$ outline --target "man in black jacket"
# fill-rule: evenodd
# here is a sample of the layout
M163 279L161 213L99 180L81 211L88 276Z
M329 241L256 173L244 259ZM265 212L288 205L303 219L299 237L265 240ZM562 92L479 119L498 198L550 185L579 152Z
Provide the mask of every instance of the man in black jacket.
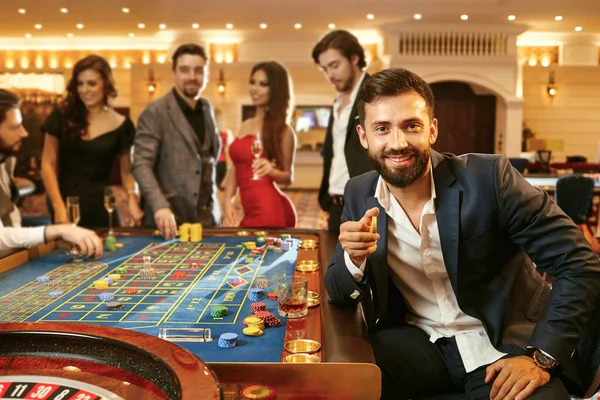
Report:
M364 70L366 63L364 50L359 43L357 38L345 30L335 30L325 35L315 46L312 53L312 58L320 67L328 79L334 86L338 94L333 106L323 146L323 174L319 192L319 204L323 210L329 212L328 229L333 232L339 232L340 218L344 202L343 193L345 185L349 178L359 175L372 169L367 157L367 153L360 143L356 129L358 122L358 114L355 100L357 92L364 81L368 76Z
M458 156L436 153L431 148L438 135L432 90L420 77L402 68L378 72L364 84L357 97L360 119L359 136L376 170L352 179L347 184L338 246L325 277L327 291L333 303L351 305L362 302L376 361L383 373L383 399L414 399L447 392L464 391L473 399L503 399L569 400L567 389L581 391L573 356L590 357L576 351L600 287L600 259L593 252L580 230L549 197L547 193L530 185L504 156L476 154ZM552 291L533 266L532 260L540 271L554 277Z

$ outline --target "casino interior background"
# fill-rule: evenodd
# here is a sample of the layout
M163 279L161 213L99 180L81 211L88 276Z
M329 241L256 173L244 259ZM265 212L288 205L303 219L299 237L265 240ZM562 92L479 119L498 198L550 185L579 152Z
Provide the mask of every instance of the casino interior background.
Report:
M207 45L211 56L210 80L204 94L214 105L220 130L237 131L250 104L247 88L248 72L254 63L275 58L289 68L294 84L298 145L294 183L288 188L297 203L312 203L320 180L322 159L319 152L335 91L310 59L310 50L318 38L333 27L347 29L355 33L368 53L368 72L399 66L415 71L433 85L440 124L440 139L435 149L457 153L487 152L519 157L522 151L551 150L551 162L563 162L570 156L583 156L591 163L600 162L600 35L600 2L584 0L567 4L559 0L431 0L398 4L390 0L369 4L354 0L282 2L232 0L202 4L189 0L174 3L164 0L105 1L100 7L73 1L26 1L0 3L2 26L0 41L0 86L18 90L25 100L23 108L31 138L21 154L17 174L35 182L37 194L21 204L25 215L46 216L39 170L39 160L43 138L38 127L63 93L75 60L94 52L107 58L113 68L119 94L113 105L136 120L146 105L172 88L169 55L180 42L193 41ZM323 227L324 216L315 212L300 224L307 227Z

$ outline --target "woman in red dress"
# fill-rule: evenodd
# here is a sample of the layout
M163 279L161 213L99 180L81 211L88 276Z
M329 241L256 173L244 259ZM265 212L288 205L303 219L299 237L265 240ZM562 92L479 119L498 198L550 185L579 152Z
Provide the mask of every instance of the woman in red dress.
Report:
M290 185L293 180L293 168L296 146L296 136L289 123L292 108L291 93L291 81L288 73L282 65L274 61L256 64L252 70L250 80L250 96L253 104L256 108L256 115L242 123L239 136L229 146L229 166L225 180L225 202L222 225L255 228L280 228L295 227L297 218L295 209L291 201L278 186ZM238 223L233 203L238 187L244 215L242 221Z

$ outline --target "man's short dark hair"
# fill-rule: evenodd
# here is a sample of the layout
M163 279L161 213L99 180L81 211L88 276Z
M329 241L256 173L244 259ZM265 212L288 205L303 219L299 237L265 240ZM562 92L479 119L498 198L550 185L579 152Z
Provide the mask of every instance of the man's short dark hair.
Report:
M397 96L410 93L416 93L425 100L429 116L433 121L434 115L434 97L430 86L422 78L408 70L400 68L388 69L376 73L367 79L362 85L357 95L357 104L360 123L364 128L366 104L371 104L381 99Z
M208 56L206 51L204 47L193 43L189 43L187 44L183 44L178 47L173 54L172 59L172 67L173 71L175 71L179 57L186 54L192 55L196 55L202 57L208 63Z
M8 112L12 109L18 109L20 106L20 101L18 97L13 93L4 89L0 89L0 125L6 120L6 116Z
M312 53L312 57L315 63L319 65L319 56L326 51L330 49L336 49L346 58L351 61L352 56L356 55L358 58L358 66L361 70L366 67L365 53L357 38L349 32L345 30L335 30L324 35L314 47Z

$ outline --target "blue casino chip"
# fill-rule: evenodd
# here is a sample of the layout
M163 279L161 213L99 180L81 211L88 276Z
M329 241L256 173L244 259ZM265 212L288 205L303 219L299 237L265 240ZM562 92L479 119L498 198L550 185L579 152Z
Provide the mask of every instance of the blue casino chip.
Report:
M109 285L113 284L113 282L114 282L112 278L108 277L104 277L106 278L101 278L106 281L107 281Z
M263 299L264 295L264 290L259 288L253 288L248 291L248 299L252 302L257 302Z
M99 295L100 300L105 301L109 301L115 298L112 292L104 292Z
M238 335L234 333L223 333L225 334L221 334L218 340L218 346L222 348L231 348L236 346L237 342Z
M36 278L36 280L37 282L42 283L48 282L50 281L50 277L48 276L40 276Z
M63 294L63 291L59 290L55 290L57 291L53 291L48 294L52 297L56 297L59 296Z

